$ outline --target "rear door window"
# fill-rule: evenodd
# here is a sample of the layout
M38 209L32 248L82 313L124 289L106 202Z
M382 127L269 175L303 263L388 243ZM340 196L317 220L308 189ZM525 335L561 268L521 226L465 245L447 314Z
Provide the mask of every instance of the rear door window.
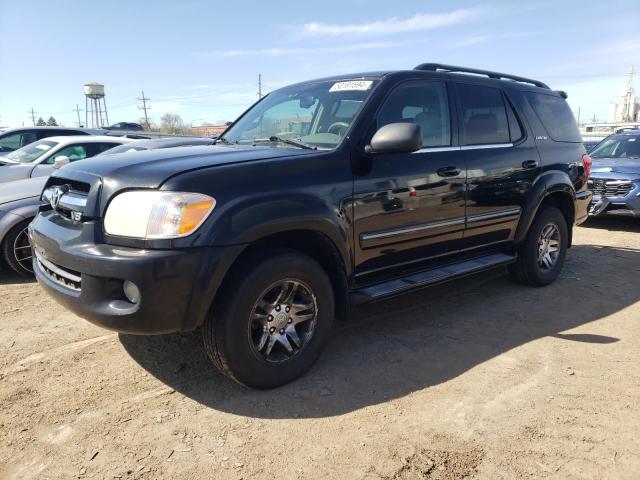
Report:
M582 142L577 123L570 108L565 100L559 96L526 91L525 95L537 115L543 124L549 136L552 140L563 142Z
M83 144L86 150L87 154L87 158L97 155L110 149L121 144L115 143L106 142L104 143L91 143Z
M477 85L463 84L458 84L457 88L461 107L461 122L464 145L504 144L510 142L509 124L507 116L507 112L501 90L496 88Z

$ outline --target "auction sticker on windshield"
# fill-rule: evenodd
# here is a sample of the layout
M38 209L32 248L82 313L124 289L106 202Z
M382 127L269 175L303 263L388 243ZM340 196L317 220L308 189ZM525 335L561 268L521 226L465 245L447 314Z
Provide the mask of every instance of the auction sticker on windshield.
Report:
M330 88L329 92L350 91L365 91L369 89L374 81L366 80L362 81L351 81L337 82Z

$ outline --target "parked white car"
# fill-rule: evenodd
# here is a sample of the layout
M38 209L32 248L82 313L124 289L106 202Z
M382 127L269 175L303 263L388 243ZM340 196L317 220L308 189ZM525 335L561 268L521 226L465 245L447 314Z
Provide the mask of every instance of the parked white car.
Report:
M100 136L82 136L67 136L49 137L32 143L0 157L0 183L42 176L48 176L56 169L61 167L67 163L85 159L106 151L116 146L133 141L132 139L122 137Z

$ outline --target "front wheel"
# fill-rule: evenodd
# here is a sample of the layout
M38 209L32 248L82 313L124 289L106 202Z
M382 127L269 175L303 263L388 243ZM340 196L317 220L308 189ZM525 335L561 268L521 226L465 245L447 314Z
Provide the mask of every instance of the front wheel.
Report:
M329 279L323 268L314 260L305 255L290 251L284 251L272 256L269 252L255 254L243 260L243 266L232 273L219 294L211 316L206 321L203 330L203 339L208 356L222 373L242 384L256 388L272 388L291 381L309 370L318 357L328 337L334 314L334 303L333 290Z
M537 216L532 225L524 243L519 249L517 262L510 266L510 272L516 280L534 286L544 286L554 282L559 275L563 265L568 245L568 227L565 218L559 209L550 206L545 208Z

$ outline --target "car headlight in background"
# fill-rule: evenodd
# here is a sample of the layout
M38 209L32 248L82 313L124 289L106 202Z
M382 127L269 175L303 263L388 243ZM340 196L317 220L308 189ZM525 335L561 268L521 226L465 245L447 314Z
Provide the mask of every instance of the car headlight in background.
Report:
M170 192L149 190L126 191L114 197L107 209L104 221L104 228L106 233L111 235L145 239L167 239L183 237L191 234L197 230L215 207L216 203L215 199L203 194L180 192Z

